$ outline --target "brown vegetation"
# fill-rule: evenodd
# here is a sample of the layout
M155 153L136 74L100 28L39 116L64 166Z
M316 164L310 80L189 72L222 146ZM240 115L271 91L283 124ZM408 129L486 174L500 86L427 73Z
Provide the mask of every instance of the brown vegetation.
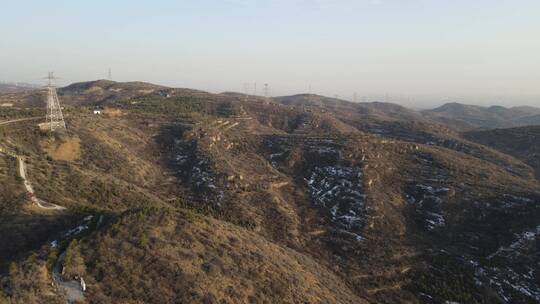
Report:
M87 108L76 106L67 111L68 132L61 136L39 132L30 123L1 131L3 145L28 159L28 176L40 198L67 207L72 211L55 215L24 208L25 200L13 158L0 157L0 229L13 232L1 236L3 274L4 298L31 303L54 299L49 288L51 266L65 249L65 276L83 276L89 285L88 303L409 303L443 303L448 300L463 303L497 303L502 293L529 304L532 299L497 289L497 284L474 285L475 279L507 281L515 278L477 277L478 267L490 268L489 255L514 241L515 237L536 227L540 215L536 206L538 187L531 168L520 160L464 139L456 131L420 118L418 114L384 103L355 105L337 100L321 100L319 105L310 104L312 97L278 100L286 106L262 98L210 93L137 84L120 84L102 81L75 85L62 92L75 103L108 104L111 115L92 115ZM93 224L86 234L65 237L61 236L81 220L82 214L107 214L102 225ZM496 268L526 267L508 258L499 258ZM52 249L48 243L54 239L62 240L59 249ZM36 282L27 282L32 273L38 274ZM465 263L474 260L479 267Z

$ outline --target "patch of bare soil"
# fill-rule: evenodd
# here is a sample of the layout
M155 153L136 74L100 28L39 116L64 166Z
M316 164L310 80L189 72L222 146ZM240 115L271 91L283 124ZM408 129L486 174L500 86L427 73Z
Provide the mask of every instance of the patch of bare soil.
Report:
M121 110L116 108L112 108L106 107L107 108L103 109L102 113L106 115L111 118L114 118L123 116L124 114Z
M41 144L42 147L52 159L59 161L67 161L71 162L75 161L79 159L81 155L80 143L81 141L79 137L76 136L63 138L60 141L56 140L52 140L42 141Z

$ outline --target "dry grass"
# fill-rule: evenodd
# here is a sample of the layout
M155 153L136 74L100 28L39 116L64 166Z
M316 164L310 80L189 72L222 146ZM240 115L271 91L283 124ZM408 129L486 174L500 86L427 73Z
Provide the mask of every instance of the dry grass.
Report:
M49 140L40 142L42 147L53 160L60 161L64 161L73 162L80 159L81 155L81 141L79 137L75 136L73 137L62 138L60 142L54 141Z
M158 100L152 103L161 113L130 114L130 103L125 103L120 116L113 108L110 115L90 115L82 111L70 117L69 138L35 147L35 142L45 139L40 133L20 129L6 135L29 160L29 175L36 185L37 193L54 202L73 208L103 209L117 214L114 221L101 232L83 241L90 290L89 301L93 303L172 303L363 303L363 299L376 303L418 303L414 291L406 289L422 261L421 252L426 248L447 248L443 241L459 237L460 229L476 221L468 209L476 199L500 197L509 191L532 193L538 185L526 167L525 174L514 174L505 167L516 168L520 162L482 160L479 156L444 148L384 139L362 133L327 113L311 113L276 105L246 104L244 113L234 107L232 112L245 117L217 117L201 113L187 117L184 99L173 100L184 121L169 113L167 104ZM335 140L343 161L361 171L369 217L361 235L365 240L361 242L345 237L328 218L328 212L317 208L307 190L304 169L325 161L311 156L306 148L313 139L322 140L312 146L323 145L324 140ZM444 207L450 228L437 235L417 228L403 189L410 183L427 183L437 174L437 167L447 173L440 183L456 192ZM264 142L269 137L289 146L290 152L284 161L275 167L269 159L271 152ZM207 188L194 187L181 175L203 171L222 196L213 196ZM197 154L183 167L174 167L168 160L180 160L183 154ZM429 156L432 162L424 165L417 159L420 154ZM167 209L173 212L147 211L149 206ZM176 149L185 143L195 143L193 149ZM498 223L484 222L486 231ZM189 119L192 129L182 132ZM8 176L11 171L5 168L0 173ZM170 133L162 134L162 130L171 126ZM204 199L184 200L198 195ZM198 214L187 213L183 208L188 208Z
M106 302L132 302L135 298L148 303L299 303L364 303L330 271L309 257L267 241L258 234L241 229L233 225L205 218L186 219L186 214L165 215L159 214L142 216L132 214L120 220L111 231L86 245L87 258L93 266L89 278L92 298L91 303Z

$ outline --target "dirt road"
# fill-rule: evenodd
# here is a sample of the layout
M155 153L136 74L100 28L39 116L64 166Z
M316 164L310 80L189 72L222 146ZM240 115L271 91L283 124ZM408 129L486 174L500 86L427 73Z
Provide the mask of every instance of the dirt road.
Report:
M22 157L20 156L16 156L18 161L19 169L19 173L20 177L24 180L24 185L33 203L35 203L39 208L49 210L65 210L66 208L61 206L45 202L39 199L35 196L35 193L31 183L30 182L27 178L26 173L26 166Z
M0 125L4 125L12 123L24 121L35 120L45 118L43 117L32 117L28 118L23 118L11 120L5 121L0 121Z

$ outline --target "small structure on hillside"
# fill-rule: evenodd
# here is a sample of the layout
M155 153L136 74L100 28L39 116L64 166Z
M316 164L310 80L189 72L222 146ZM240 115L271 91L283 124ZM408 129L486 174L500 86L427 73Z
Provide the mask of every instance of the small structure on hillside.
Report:
M86 284L83 278L81 276L80 281L81 290L84 292L86 291Z
M101 110L97 109L95 109L94 111L93 109L93 114L97 115L101 115L102 114Z

